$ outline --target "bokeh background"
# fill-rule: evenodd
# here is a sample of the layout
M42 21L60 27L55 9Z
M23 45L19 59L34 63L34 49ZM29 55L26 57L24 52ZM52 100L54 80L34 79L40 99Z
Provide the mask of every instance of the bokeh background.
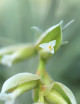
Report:
M0 0L0 47L2 47L14 44L25 43L34 42L34 34L32 30L31 29L32 26L37 26L43 30L44 31L48 28L58 23L62 20L64 20L64 24L65 24L70 21L70 20L75 19L74 23L65 31L63 33L63 38L64 40L68 40L70 42L65 46L60 48L60 49L49 62L46 67L47 70L54 80L59 81L68 86L73 92L76 98L78 104L80 104L80 0ZM38 58L36 55L28 60L21 62L18 63L9 68L6 66L4 66L0 65L0 91L4 81L10 77L16 74L16 73L25 72L35 73L38 65ZM16 99L16 104L32 104L32 98L31 91L28 92L22 95ZM3 102L0 102L0 104L3 104Z

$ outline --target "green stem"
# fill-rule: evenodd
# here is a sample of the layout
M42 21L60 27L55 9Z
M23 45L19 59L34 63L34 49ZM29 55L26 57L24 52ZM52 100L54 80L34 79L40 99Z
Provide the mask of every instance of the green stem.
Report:
M47 85L53 82L53 81L45 69L45 67L46 61L42 59L40 59L38 69L36 74L39 75L42 79L45 85Z
M39 66L38 65L38 70L41 71L45 69L45 64L46 62L44 60L40 59Z
M39 96L38 103L44 103L44 99L42 86L43 86L42 83L39 85L39 90L40 88L39 92Z

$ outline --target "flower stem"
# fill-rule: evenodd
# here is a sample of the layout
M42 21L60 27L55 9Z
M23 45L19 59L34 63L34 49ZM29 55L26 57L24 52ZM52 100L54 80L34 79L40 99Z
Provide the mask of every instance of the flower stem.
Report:
M53 81L45 69L46 61L42 59L40 59L38 69L36 73L38 75L41 77L44 83L44 85L47 85L52 83Z
M40 59L39 66L38 65L38 70L41 71L45 69L45 64L46 62L44 60Z

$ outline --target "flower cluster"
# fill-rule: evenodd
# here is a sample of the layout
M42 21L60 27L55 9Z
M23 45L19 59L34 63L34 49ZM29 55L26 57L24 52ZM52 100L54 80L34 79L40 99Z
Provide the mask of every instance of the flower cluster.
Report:
M48 85L47 86L45 82L45 85L43 79L39 76L34 74L26 73L20 73L18 74L17 74L7 80L3 85L0 95L0 100L4 100L5 102L5 104L14 104L15 99L23 93L28 91L29 90L33 89L34 90L33 97L35 103L33 104L45 104L43 103L50 104L56 103L59 104L76 104L76 102L75 98L73 94L70 90L69 88L68 88L64 85L58 82L52 82L52 83Z
M45 69L45 65L47 61L50 57L57 52L57 51L61 46L63 42L62 41L62 30L63 30L71 24L71 22L67 24L63 29L62 25L63 21L60 22L60 23L54 26L53 26L44 32L42 33L39 28L35 27L31 28L33 29L37 32L40 37L39 38L34 44L28 44L30 45L25 44L14 46L10 46L6 48L0 49L0 63L4 65L6 65L10 67L12 66L12 64L16 63L25 59L27 59L36 54L39 54L40 58L39 66L38 67L37 72L36 74L26 73L28 72L22 73L20 73L15 75L7 80L3 85L0 95L0 100L5 101L5 104L14 104L16 98L25 92L26 92L29 90L33 89L33 96L34 104L77 104L75 98L73 94L70 90L69 88L68 88L63 84L59 82L54 82L50 76L48 74ZM41 36L39 35L42 34ZM66 43L65 41L64 43Z

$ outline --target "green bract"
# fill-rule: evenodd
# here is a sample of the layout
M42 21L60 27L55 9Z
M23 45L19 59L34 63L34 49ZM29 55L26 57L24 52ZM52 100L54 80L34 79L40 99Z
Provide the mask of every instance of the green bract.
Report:
M12 48L12 50L9 50L7 48L6 49L5 48L2 50L2 54L1 55L2 55L2 57L0 61L3 65L8 65L8 66L11 66L12 65L12 63L15 63L19 61L21 61L23 60L26 59L36 54L36 48L34 47L34 45L23 45L23 46L21 46L21 47L19 46L19 47L14 47L14 48ZM3 51L3 50L6 50L6 51ZM14 51L14 49L16 50ZM4 52L6 53L4 54ZM12 52L12 54L10 54ZM3 55L2 55L3 54Z
M15 45L9 46L2 48L0 48L0 57L6 54L10 54L16 51L17 50L31 45L23 44L18 44L20 45Z
M3 85L1 93L10 92L14 91L17 87L18 90L18 86L20 88L26 86L26 90L28 90L27 87L28 84L30 90L30 88L33 88L37 85L39 80L40 80L40 77L36 75L28 73L21 73L17 74L7 80ZM34 87L33 85L34 83ZM35 82L36 82L36 83L35 84ZM32 86L31 87L31 85L32 85Z
M54 104L52 103L57 104L77 104L74 96L72 92L71 92L69 88L68 88L64 85L58 82L56 82L47 87L45 93L45 97L48 102L50 102L50 104Z
M62 36L61 23L58 24L50 28L43 33L36 43L36 47L37 47L41 44L43 43L47 43L51 41L56 40L56 44L54 48L55 52L57 51L61 44L62 40Z
M0 95L0 100L3 100L7 103L5 104L14 104L14 102L16 98L17 97L21 94L36 87L39 83L40 79L40 77L34 74L26 73L21 73L17 74L7 80L3 85Z

